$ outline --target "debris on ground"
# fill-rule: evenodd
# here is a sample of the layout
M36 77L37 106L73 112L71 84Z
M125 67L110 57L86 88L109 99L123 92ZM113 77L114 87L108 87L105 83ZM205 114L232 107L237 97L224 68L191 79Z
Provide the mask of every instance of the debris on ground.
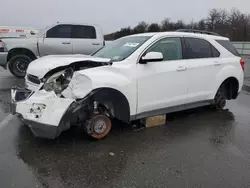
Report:
M140 120L137 120L133 122L132 127L133 131L139 131L145 128L145 124Z

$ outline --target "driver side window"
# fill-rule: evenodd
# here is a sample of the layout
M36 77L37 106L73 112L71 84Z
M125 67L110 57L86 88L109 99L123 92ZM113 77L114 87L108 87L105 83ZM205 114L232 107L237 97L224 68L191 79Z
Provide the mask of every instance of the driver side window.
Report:
M72 26L67 24L60 24L62 25L58 25L52 28L47 31L46 38L71 38L71 34Z
M177 60L182 59L182 49L181 40L180 38L176 38L168 37L170 38L166 38L162 39L154 44L147 52L161 52L163 55L163 61L173 60Z

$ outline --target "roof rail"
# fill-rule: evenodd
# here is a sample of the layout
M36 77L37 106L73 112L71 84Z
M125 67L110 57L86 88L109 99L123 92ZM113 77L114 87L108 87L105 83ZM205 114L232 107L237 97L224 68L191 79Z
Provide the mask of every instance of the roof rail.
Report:
M180 32L185 32L196 33L205 34L212 35L221 36L217 33L208 31L202 30L186 29L179 29L175 31Z

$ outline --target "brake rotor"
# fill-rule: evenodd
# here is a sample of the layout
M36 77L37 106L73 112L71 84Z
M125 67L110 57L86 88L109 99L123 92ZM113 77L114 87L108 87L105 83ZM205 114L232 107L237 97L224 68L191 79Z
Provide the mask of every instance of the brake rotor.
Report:
M105 115L99 114L92 117L89 123L91 130L92 133L91 134L92 137L97 139L101 139L107 136L111 129L111 122L110 118Z
M223 109L226 105L226 98L224 97L220 97L217 103L217 109Z

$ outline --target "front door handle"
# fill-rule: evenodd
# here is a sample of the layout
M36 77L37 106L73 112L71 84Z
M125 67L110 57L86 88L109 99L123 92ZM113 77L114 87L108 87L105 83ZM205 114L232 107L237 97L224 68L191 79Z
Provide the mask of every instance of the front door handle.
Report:
M67 41L63 42L61 43L63 44L70 44L70 42L65 42Z
M220 62L216 61L214 62L214 66L220 66L222 64Z
M100 43L92 43L92 45L100 45Z
M183 66L180 66L175 70L179 71L183 71L187 70L187 67Z

